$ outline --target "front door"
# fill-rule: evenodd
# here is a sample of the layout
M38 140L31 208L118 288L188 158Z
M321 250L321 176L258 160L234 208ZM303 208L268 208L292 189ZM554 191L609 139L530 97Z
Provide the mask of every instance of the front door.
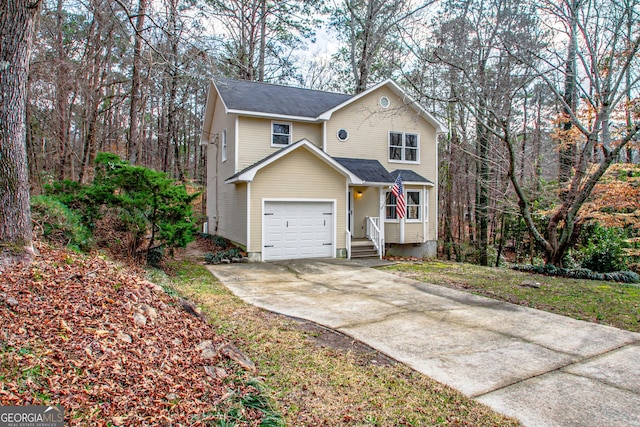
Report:
M353 190L349 190L347 204L347 226L351 237L353 238L354 231L353 226L354 228L353 220L354 214L353 216L354 202Z

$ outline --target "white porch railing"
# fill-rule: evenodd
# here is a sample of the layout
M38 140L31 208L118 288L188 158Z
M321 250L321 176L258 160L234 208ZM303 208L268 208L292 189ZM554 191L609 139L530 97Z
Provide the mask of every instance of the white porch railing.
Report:
M380 226L380 217L366 217L366 237L373 242L379 256L382 258L384 245L381 237Z

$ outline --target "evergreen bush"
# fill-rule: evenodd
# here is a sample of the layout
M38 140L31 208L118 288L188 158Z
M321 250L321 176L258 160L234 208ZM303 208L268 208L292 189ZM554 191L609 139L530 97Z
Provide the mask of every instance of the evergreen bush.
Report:
M63 237L82 249L86 249L90 243L91 232L103 213L118 219L111 226L116 225L133 236L129 247L137 248L142 240L146 239L145 247L148 263L158 263L166 249L171 250L176 247L184 247L194 239L195 227L191 203L200 193L189 195L184 185L179 185L164 173L139 166L130 165L112 153L98 153L95 161L96 167L94 181L90 186L71 181L53 182L45 188L46 196L34 197L35 222L42 218L39 223L45 236L56 235L59 241Z
M583 268L574 269L560 268L554 266L550 264L542 265L517 265L512 267L514 270L544 275L580 279L607 281L612 281L626 283L640 283L640 275L631 271L622 271L602 273Z
M581 232L580 245L577 252L574 252L574 256L579 263L581 267L598 272L605 273L620 271L628 269L626 254L624 250L626 246L624 230L614 227L604 227L597 223L586 225Z
M92 234L83 223L80 214L69 207L55 196L45 195L33 196L31 199L31 209L32 219L36 233L40 233L47 240L81 250L88 250L93 243Z
M179 185L164 173L139 166L130 165L112 153L99 153L96 157L96 173L93 185L87 191L88 197L96 202L117 210L121 218L138 237L144 236L148 237L147 253L159 247L171 249L175 247L184 247L194 239L195 228L191 203L199 194L188 194L184 185Z

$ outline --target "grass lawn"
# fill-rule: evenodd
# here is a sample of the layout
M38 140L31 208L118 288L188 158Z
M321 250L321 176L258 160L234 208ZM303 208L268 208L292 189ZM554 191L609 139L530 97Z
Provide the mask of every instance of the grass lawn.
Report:
M640 333L640 286L609 282L571 279L529 274L505 268L482 267L477 265L442 261L439 260L415 263L402 263L382 268L384 270L422 281L457 289L488 297L596 323L604 324Z
M174 273L166 275L156 271L151 273L153 281L197 303L217 330L229 338L257 364L259 375L274 399L288 426L517 426L518 422L500 415L454 390L387 358L347 338L307 322L301 322L247 305L233 295L203 266L187 261L177 261L169 265Z

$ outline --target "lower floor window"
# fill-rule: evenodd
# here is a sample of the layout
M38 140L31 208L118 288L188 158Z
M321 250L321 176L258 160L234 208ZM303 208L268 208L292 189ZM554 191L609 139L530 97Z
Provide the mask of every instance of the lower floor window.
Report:
M407 198L407 220L421 220L421 205L420 201L421 197L421 191L415 191L409 190L406 192Z
M394 196L391 192L387 192L386 195L385 214L385 218L388 220L393 220L397 219L396 206L396 196Z
M424 219L427 220L427 201L426 196L424 202L422 200L423 190L406 190L406 220L417 221L423 220L423 208L424 210ZM386 220L398 220L396 209L397 201L395 196L390 192L386 192L385 215Z

